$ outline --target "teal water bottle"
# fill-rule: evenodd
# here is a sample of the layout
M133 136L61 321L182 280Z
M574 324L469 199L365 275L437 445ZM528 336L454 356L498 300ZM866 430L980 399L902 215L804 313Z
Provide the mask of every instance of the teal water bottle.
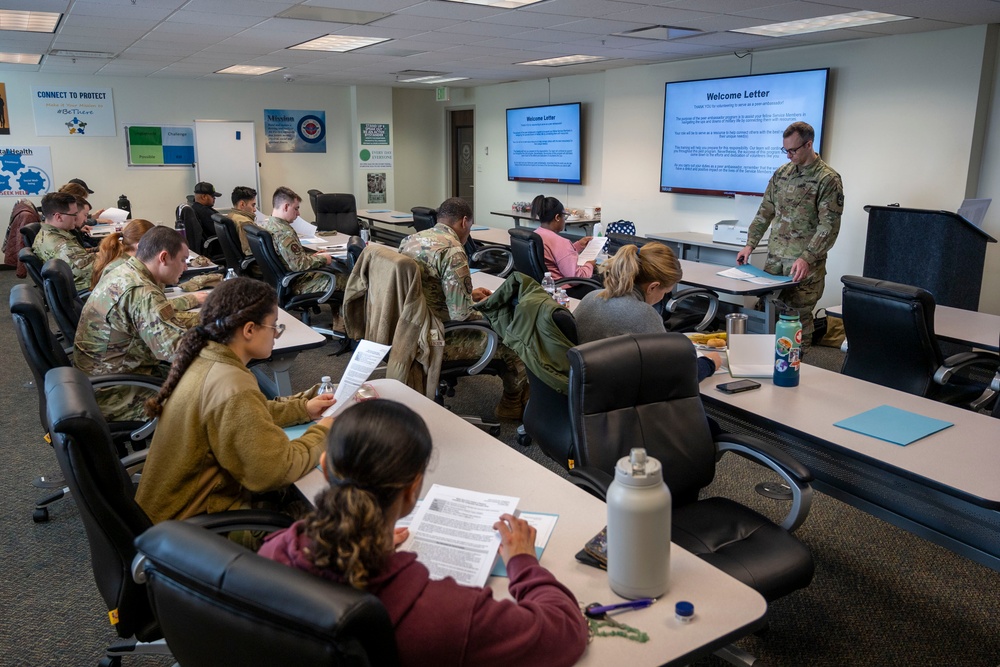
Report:
M799 381L802 334L802 326L797 313L793 312L787 314L781 314L776 325L775 344L775 360L773 376L774 386L789 387L798 386Z

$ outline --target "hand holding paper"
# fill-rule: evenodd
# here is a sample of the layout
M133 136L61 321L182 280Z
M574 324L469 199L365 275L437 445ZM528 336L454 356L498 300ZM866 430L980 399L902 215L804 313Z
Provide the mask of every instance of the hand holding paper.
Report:
M607 241L607 237L602 236L592 238L585 249L580 254L578 260L578 265L582 265L589 261L595 261L598 256L603 250Z
M361 340L358 345L337 387L335 395L337 402L323 413L324 417L332 416L345 407L360 387L370 376L391 348L391 346L379 344L368 340Z

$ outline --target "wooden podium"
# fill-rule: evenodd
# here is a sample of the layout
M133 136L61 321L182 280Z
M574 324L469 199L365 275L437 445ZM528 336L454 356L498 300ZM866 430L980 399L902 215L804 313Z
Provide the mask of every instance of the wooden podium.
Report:
M979 304L986 245L997 240L957 214L952 212L869 205L865 207L869 217L863 272L864 276L922 287L933 294L936 304L977 311Z

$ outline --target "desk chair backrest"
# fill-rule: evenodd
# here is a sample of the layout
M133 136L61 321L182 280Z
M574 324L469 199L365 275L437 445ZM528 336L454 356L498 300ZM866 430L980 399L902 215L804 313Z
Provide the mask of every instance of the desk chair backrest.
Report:
M437 209L419 206L411 208L411 212L413 219L412 227L418 232L433 228L437 223Z
M321 190L315 189L311 189L306 192L308 193L310 204L314 214L314 220L318 213L318 209L317 200L318 196L323 194Z
M206 667L218 665L279 665L284 664L346 666L395 665L398 661L393 625L384 607L375 596L261 557L222 537L198 527L174 521L161 522L140 536L136 542L140 556L136 568L137 577L146 581L149 598L174 658L185 667Z
M568 396L555 390L526 367L526 371L530 388L530 398L525 408L523 422L525 431L544 453L562 466L567 468L578 459L575 452L572 426L569 416L569 403ZM552 319L563 334L575 345L578 341L577 330L575 320L568 309L552 309Z
M41 259L35 254L30 246L26 245L18 251L18 261L24 265L28 275L39 290L44 290L44 281L41 275L43 263Z
M843 285L843 320L848 342L848 351L841 371L847 375L916 395L927 396L934 387L933 374L942 365L943 357L934 332L935 301L932 294L922 288L865 277L845 275L841 278Z
M608 240L605 250L610 255L616 254L619 249L626 245L634 245L640 248L647 243L651 241L651 239L623 233L607 233Z
M39 222L24 224L20 229L20 233L25 247L31 248L37 235L40 231L41 223Z
M329 193L316 196L316 223L317 231L322 232L334 231L353 236L360 235L360 225L357 214L355 195L347 193Z
M595 341L572 348L569 352L570 369L569 400L576 452L580 464L613 473L615 464L635 447L645 447L648 455L658 459L663 466L665 480L672 493L675 507L697 501L698 491L713 480L716 449L701 400L697 377L696 351L682 333L626 335Z
M526 274L541 283L546 269L544 257L544 245L540 236L529 228L516 227L508 230L511 252L513 256L515 271Z
M230 218L221 214L213 214L213 220L216 231L216 235L220 243L225 259L226 267L233 270L238 277L244 275L244 263L247 259L243 252L235 222Z
M268 232L254 225L248 225L245 230L249 246L263 277L264 281L276 288L286 274L290 271L275 247L272 235Z
M33 376L38 395L40 424L46 425L46 410L44 384L46 373L53 368L70 366L69 358L49 328L47 314L39 291L27 284L17 284L12 287L9 302L16 336L24 358Z
M47 302L63 338L67 345L71 345L75 339L76 331L84 304L76 289L73 273L68 264L59 258L54 258L49 260L43 265L41 273L44 283L44 289Z
M98 589L109 611L115 611L118 620L115 628L120 637L135 637L143 642L162 637L150 608L144 587L133 581L129 571L135 555L134 539L151 526L150 520L134 500L134 485L120 460L108 426L98 408L91 383L82 372L70 366L49 371L43 383L48 405L47 415L53 447L63 475L79 510L90 544L92 568Z
M177 207L175 227L179 228L183 227L186 242L190 250L198 254L206 255L204 245L205 240L201 224L193 208L192 203L186 203Z

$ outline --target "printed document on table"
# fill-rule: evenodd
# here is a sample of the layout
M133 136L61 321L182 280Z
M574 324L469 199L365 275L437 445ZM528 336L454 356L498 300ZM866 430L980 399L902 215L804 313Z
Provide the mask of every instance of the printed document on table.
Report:
M717 275L742 280L756 284L767 285L773 285L792 282L791 276L778 276L769 274L758 268L751 265L745 265L740 267L734 267L721 271L717 272Z
M519 498L483 493L434 484L424 497L409 527L411 535L402 548L417 553L418 560L428 568L432 579L438 580L451 576L460 584L471 586L484 586L496 559L500 542L499 533L492 527L503 513L514 514Z
M101 219L111 220L113 224L121 225L125 223L128 217L129 212L119 208L110 208L104 209L101 214Z
M582 265L588 261L595 261L598 256L603 250L607 241L607 237L600 236L602 237L593 237L583 251L579 254L578 265Z
M329 408L323 413L324 417L333 415L348 404L353 396L380 363L392 346L380 344L366 340L361 340L352 356L350 361L342 376L335 393L336 403Z

